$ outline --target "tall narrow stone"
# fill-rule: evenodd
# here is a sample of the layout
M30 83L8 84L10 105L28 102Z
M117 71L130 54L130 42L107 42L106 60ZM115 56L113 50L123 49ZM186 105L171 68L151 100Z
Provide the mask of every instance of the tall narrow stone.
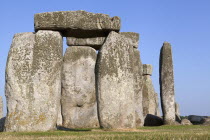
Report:
M61 102L58 109L58 115L57 122L56 126L57 124L57 127L62 126L63 120L61 110Z
M161 104L163 113L164 123L165 124L171 125L174 124L175 120L175 110L174 87L174 81L173 66L172 53L172 49L170 44L166 42L164 42L160 52L160 67L159 65L160 73L160 86Z
M158 93L155 93L155 97L156 107L155 115L157 116L161 116L160 113L159 102Z
M134 55L133 51L133 47L125 37L115 32L111 32L108 36L104 44L100 50L98 56L96 68L96 82L97 96L99 116L100 126L103 128L135 128L136 126L135 108L134 83L134 76L133 59Z
M180 112L179 105L176 101L175 104L175 111L176 115L180 116Z
M136 127L139 127L144 125L143 108L143 102L142 104L143 99L141 98L143 98L142 94L143 86L143 70L142 63L140 57L140 52L136 49L134 47L134 61L133 59L134 63L134 85L135 99L135 103L136 119Z
M63 47L63 42L62 37L60 33L55 31L39 31L36 33L35 40L35 45L34 49L32 69L33 87L34 99L33 103L32 114L35 118L39 118L39 119L33 127L33 130L44 131L52 130L55 129L57 121L58 115L58 111L60 106L61 92L61 78Z
M64 58L62 77L62 110L63 122L63 126L67 128L94 128L99 127L99 124L97 114L97 108L95 88L95 69L96 59L97 55L95 50L93 48L85 46L74 46L72 47L68 47L65 53Z
M176 121L180 123L181 123L181 121L180 112L179 105L176 101L175 104L175 109Z
M144 82L143 87L143 114L145 118L147 114L157 115L156 114L157 106L156 99L156 95L152 81L151 77L152 73L152 65L146 64L144 64L143 67Z
M32 69L33 57L35 41L35 34L31 33L17 33L19 34L15 34L10 49L8 56L6 69L6 73L5 92L7 103L7 118L5 124L5 131L26 131L31 129L33 123L31 117L33 117L31 114L33 106L32 104L34 100L33 93L33 87L31 73ZM38 122L38 117L37 120Z
M59 32L47 31L38 31L35 36L33 33L28 33L16 34L14 38L9 54L6 71L6 91L7 105L8 109L5 127L5 131L43 131L54 130L56 127L58 109L61 93L61 81L62 47L62 38Z

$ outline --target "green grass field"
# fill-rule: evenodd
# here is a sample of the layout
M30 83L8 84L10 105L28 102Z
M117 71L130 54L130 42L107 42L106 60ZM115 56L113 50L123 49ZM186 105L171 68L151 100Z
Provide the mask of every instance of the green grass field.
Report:
M100 139L105 140L131 140L135 139L142 140L210 140L210 126L203 126L196 125L192 126L171 126L149 127L143 127L138 129L132 130L113 130L91 129L77 129L70 131L63 131L41 132L34 132L14 133L10 133L6 132L0 133L0 139L9 139L14 140L18 139L22 140L29 139L33 140L34 139L43 140L47 139L48 140L54 139L55 140L65 140L69 139L84 140L96 140Z

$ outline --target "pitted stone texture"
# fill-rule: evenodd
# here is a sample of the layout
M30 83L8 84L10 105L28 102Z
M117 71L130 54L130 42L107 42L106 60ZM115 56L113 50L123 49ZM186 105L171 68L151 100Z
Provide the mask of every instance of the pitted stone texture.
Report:
M133 47L127 39L123 36L115 32L111 32L107 38L104 44L100 50L98 56L96 68L96 82L97 96L99 116L99 120L101 128L135 128L136 126L135 107L134 81L133 58L134 56L133 51Z
M97 108L95 88L95 69L96 59L97 55L95 50L93 48L87 47L82 47L74 46L72 47L68 47L65 53L64 58L63 69L62 76L63 74L62 85L62 110L63 122L63 126L67 128L95 128L99 127L99 124L97 114Z
M181 125L192 125L192 123L187 119L182 119L181 121Z
M58 108L58 112L57 125L56 123L58 129L59 126L62 126L63 121L62 117L61 108L61 103L60 103Z
M152 65L148 64L143 64L143 75L152 75L152 71L153 71Z
M61 75L62 53L62 38L60 33L51 31L40 31L35 35L31 33L16 34L13 41L9 54L7 65L6 74L6 89L7 105L8 109L7 118L5 124L5 131L11 132L16 131L43 131L54 130L56 126L57 117L58 111L57 113L61 92Z
M155 93L155 97L156 107L155 115L157 116L161 116L160 113L159 102L158 93Z
M32 110L35 114L34 117L39 117L42 119L41 120L38 124L33 126L33 130L46 131L55 129L57 121L58 115L58 111L60 106L61 90L61 76L62 62L63 42L61 34L59 32L51 31L38 31L36 34L36 41L34 49L33 62L32 70L34 99L34 106Z
M138 48L139 44L139 38L140 38L138 33L132 32L120 32L120 35L122 35L126 37L126 39L127 37L133 47L136 48Z
M110 31L119 31L120 29L120 18L115 16L111 18L109 15L96 13L92 13L84 11L62 11L58 12L51 12L41 13L35 14L34 20L35 30L51 30L62 31L62 32L64 36L79 37L86 37L95 36L93 37L100 36L107 36Z
M136 127L139 127L144 125L143 109L142 98L143 82L143 76L142 63L140 57L140 52L136 49L134 47L134 61L133 59L134 65L134 85L135 99L135 103L136 119Z
M164 123L169 125L174 123L175 121L175 105L174 81L173 67L172 52L171 46L169 43L165 42L164 43L161 49L160 56L160 86L161 104L163 113Z
M3 103L2 96L0 96L0 120L3 116Z
M5 124L5 131L26 131L32 129L34 122L32 122L32 118L31 114L33 106L32 104L34 100L33 87L31 74L32 70L33 61L33 57L35 41L35 35L32 33L19 33L14 36L10 50L8 56L7 64L6 69L6 76L5 93L7 101L7 118ZM39 121L39 118L34 118L34 121L37 122Z
M151 114L154 115L156 114L157 106L156 99L156 95L153 85L152 80L150 75L144 75L143 78L144 76L143 92L143 114L145 118L147 114Z
M88 46L92 47L97 50L99 50L103 44L106 38L107 37L100 37L84 38L79 38L71 37L67 37L67 45L70 46Z

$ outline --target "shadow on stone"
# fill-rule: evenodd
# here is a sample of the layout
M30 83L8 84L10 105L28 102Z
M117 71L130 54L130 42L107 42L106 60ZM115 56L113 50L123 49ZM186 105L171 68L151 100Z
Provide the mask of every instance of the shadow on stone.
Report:
M3 132L4 128L4 124L5 124L6 117L4 117L0 119L0 132Z
M68 128L61 126L57 126L57 130L66 131L91 131L91 129L82 129L84 128L78 129L80 128L76 129Z
M144 126L159 126L163 125L163 119L162 118L151 114L147 114L147 116L145 118Z

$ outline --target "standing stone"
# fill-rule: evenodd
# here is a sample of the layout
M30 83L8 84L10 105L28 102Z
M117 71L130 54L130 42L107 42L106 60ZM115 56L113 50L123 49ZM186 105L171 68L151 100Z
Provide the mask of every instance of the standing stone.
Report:
M161 49L160 56L160 87L161 103L163 114L164 124L171 125L173 125L175 121L175 109L174 84L173 64L172 55L172 51L171 46L169 43L165 42L164 43Z
M39 131L43 131L54 130L56 126L58 115L58 111L60 107L61 91L61 76L63 53L63 41L62 37L60 33L55 31L38 31L36 34L36 41L34 49L33 62L32 69L33 85L34 101L33 103L34 105L32 110L34 118L39 118L39 121L36 122L36 125L33 126L33 130Z
M136 127L139 127L144 125L143 109L142 98L143 81L143 72L142 63L140 57L140 52L136 49L134 47L134 61L133 59L134 63L134 85L135 99L135 103L136 119Z
M147 114L157 115L156 114L157 106L156 99L156 95L153 85L151 77L152 73L152 65L146 64L144 64L143 67L144 82L143 87L143 114L145 118Z
M180 123L181 123L180 113L179 104L175 102L175 116L176 114L175 118L176 116L176 121Z
M134 55L133 51L133 47L127 39L123 36L115 32L111 32L108 36L104 44L100 50L98 56L96 68L96 82L97 96L99 116L99 121L102 128L132 128L136 127L135 107L134 84L134 76L133 59Z
M67 128L95 128L99 127L99 124L97 114L97 108L95 88L95 69L96 59L97 55L95 50L93 48L85 46L74 46L72 47L68 47L65 53L64 58L62 77L63 77L62 82L62 110L63 122L63 126Z
M0 98L0 120L3 116L3 100L1 95Z
M156 107L155 115L157 116L161 116L160 113L159 102L158 93L155 93L155 97Z
M58 112L57 125L57 129L60 125L61 127L63 122L62 118L61 107L61 103L59 105Z
M180 116L180 112L179 105L178 103L175 103L175 112L177 116Z
M58 109L61 93L61 81L62 47L62 38L59 32L47 31L38 31L35 36L33 33L28 33L16 34L13 41L9 54L6 71L6 91L7 105L8 109L7 116L5 124L5 131L12 132L17 131L43 131L54 130L56 126L57 119Z
M32 124L34 124L32 121L32 114L31 116L33 105L34 99L32 79L31 75L33 62L33 57L35 41L35 34L31 33L17 33L19 34L15 34L10 49L8 56L6 69L6 73L5 92L7 103L7 116L5 124L5 131L28 131L32 128ZM35 120L38 121L38 118Z

